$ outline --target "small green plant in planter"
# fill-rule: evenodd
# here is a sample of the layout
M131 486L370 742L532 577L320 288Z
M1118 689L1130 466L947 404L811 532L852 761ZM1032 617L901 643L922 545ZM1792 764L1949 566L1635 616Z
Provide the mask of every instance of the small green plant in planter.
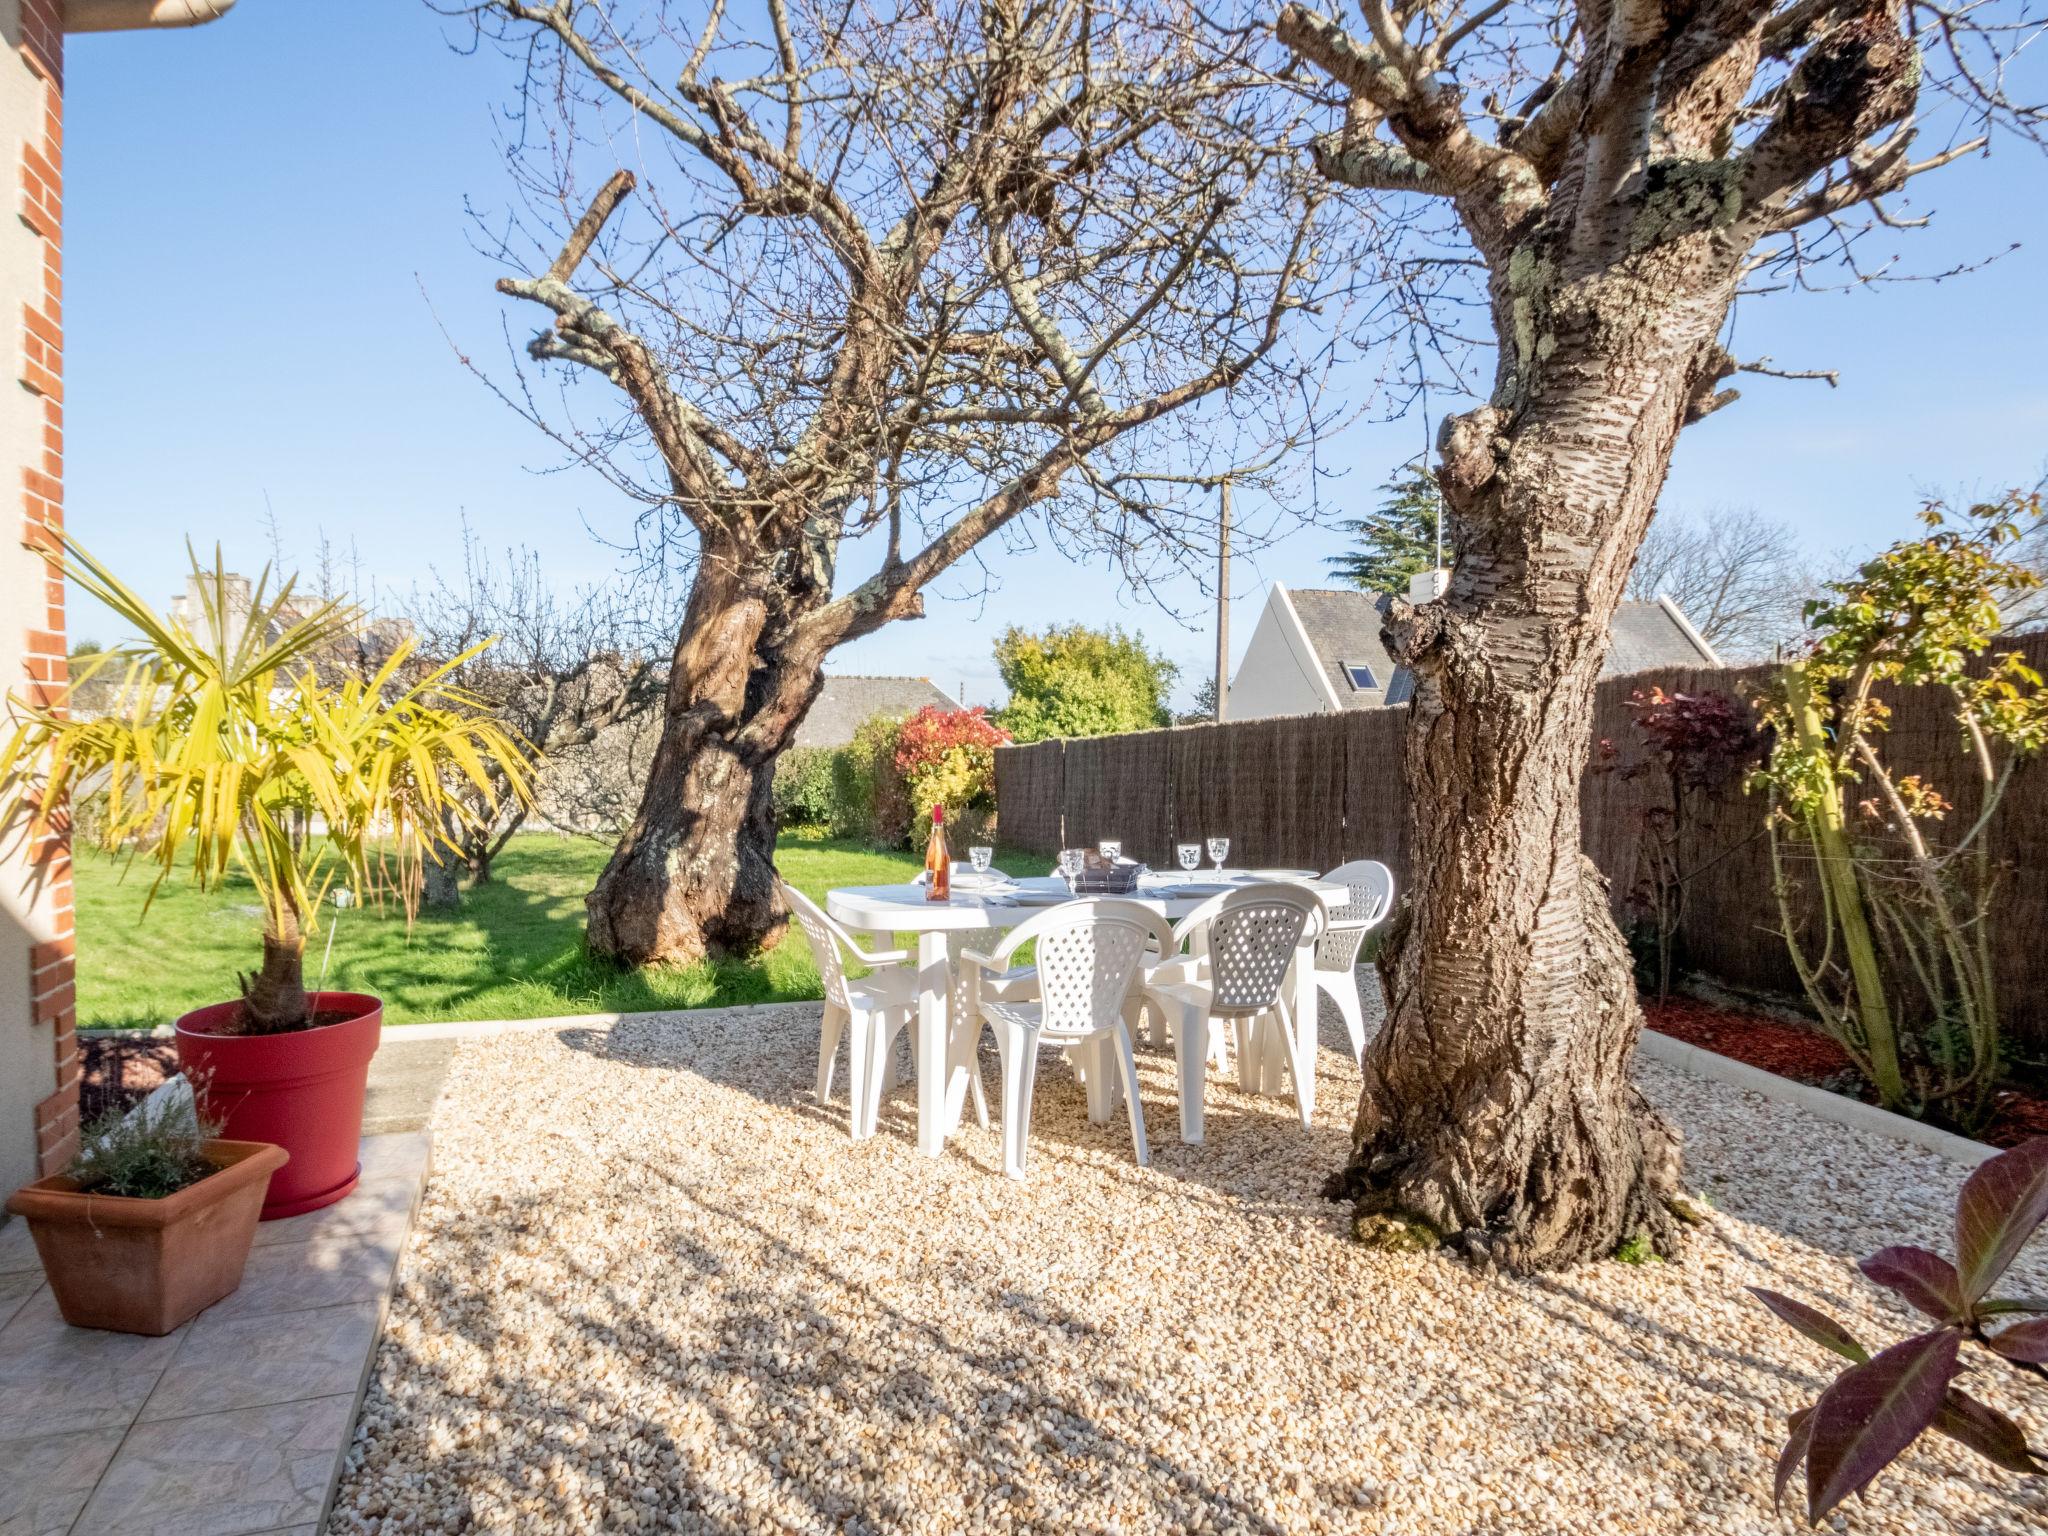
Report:
M1886 1247L1860 1262L1862 1273L1936 1325L1873 1355L1844 1325L1813 1307L1768 1289L1749 1288L1769 1310L1816 1345L1850 1362L1812 1405L1793 1413L1775 1476L1778 1500L1804 1464L1808 1521L1817 1523L1853 1494L1858 1493L1930 1428L2005 1470L2021 1474L2048 1473L2048 1461L2030 1447L2025 1432L2012 1418L1960 1389L1967 1358L2048 1381L2048 1297L1995 1297L1989 1294L2048 1216L2048 1138L2038 1138L1983 1162L1965 1181L1957 1203L1955 1262L1916 1245Z
M381 1003L364 994L307 994L302 971L306 944L333 884L416 911L427 853L498 805L497 781L530 800L527 750L449 679L491 641L449 658L420 659L407 639L379 660L362 657L363 614L345 603L299 599L291 580L272 590L267 569L246 596L216 558L210 570L192 561L200 614L165 618L76 543L64 543L62 571L138 637L95 657L84 675L116 677L104 711L83 715L14 700L12 732L0 746L0 824L23 824L34 834L70 806L76 828L108 852L154 869L157 884L180 873L211 890L239 871L253 883L263 906L260 964L240 978L240 1000L188 1014L176 1032L185 1075L208 1079L224 1105L229 1137L285 1145L292 1162L273 1182L265 1217L298 1213L338 1199L354 1186L364 1083L381 1027Z
M218 1139L219 1127L189 1095L127 1114L116 1110L87 1128L81 1151L64 1173L30 1184L10 1197L8 1208L27 1222L61 1315L75 1326L149 1335L168 1333L239 1286L268 1186L288 1155L276 1145Z
M164 1199L217 1171L206 1153L206 1143L220 1136L221 1122L199 1110L197 1096L177 1099L155 1111L140 1105L135 1111L111 1110L83 1130L80 1151L65 1172L80 1193L139 1199Z

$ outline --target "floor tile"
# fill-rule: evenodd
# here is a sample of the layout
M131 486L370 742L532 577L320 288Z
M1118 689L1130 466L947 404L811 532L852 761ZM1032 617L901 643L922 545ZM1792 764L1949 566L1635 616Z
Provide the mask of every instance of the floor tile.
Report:
M18 1217L6 1217L0 1224L0 1275L31 1271L40 1272L40 1261L26 1220Z
M386 1174L373 1181L367 1180L335 1205L296 1216L258 1224L255 1240L256 1247L274 1246L345 1233L384 1233L405 1227L418 1194L420 1184L415 1174Z
M47 1288L38 1291L0 1332L0 1440L126 1425L149 1394L181 1342L181 1332L158 1338L69 1327L62 1320Z
M25 1271L11 1274L0 1274L0 1327L4 1327L40 1288L43 1282L39 1271Z
M125 1428L114 1427L0 1442L0 1532L7 1536L65 1536L121 1443Z
M282 1325L274 1315L220 1318L217 1308L196 1320L139 1416L146 1421L358 1392L374 1343L381 1305L375 1300L295 1313Z
M403 1242L404 1228L398 1227L379 1235L335 1234L310 1241L256 1249L250 1255L240 1288L205 1314L215 1321L377 1300L386 1291Z
M355 1398L347 1394L304 1402L138 1424L129 1433L75 1527L74 1536L234 1536L317 1522L349 1433Z
M360 1155L362 1181L366 1183L395 1174L417 1176L428 1168L432 1137L421 1131L370 1136L363 1139Z

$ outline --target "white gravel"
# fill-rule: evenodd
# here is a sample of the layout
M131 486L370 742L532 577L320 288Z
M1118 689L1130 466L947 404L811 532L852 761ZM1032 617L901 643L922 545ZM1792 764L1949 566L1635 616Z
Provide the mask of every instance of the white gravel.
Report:
M1848 1261L1893 1240L1944 1244L1959 1170L1928 1153L1841 1129L1796 1109L1644 1063L1644 1084L1687 1132L1690 1177L1717 1209L1679 1264L1603 1264L1532 1282L1482 1278L1448 1259L1365 1253L1315 1188L1342 1159L1358 1076L1326 1027L1317 1124L1303 1133L1285 1103L1242 1096L1212 1073L1207 1146L1179 1144L1165 1056L1140 1054L1155 1164L1137 1169L1122 1125L1089 1126L1080 1090L1056 1063L1041 1073L1028 1182L1002 1178L997 1138L970 1125L936 1162L914 1152L914 1089L898 1089L872 1142L849 1142L843 1105L813 1106L816 1008L720 1010L464 1043L435 1117L436 1167L329 1531L1754 1532L1800 1528L1770 1509L1770 1473L1785 1414L1817 1391L1823 1358L1741 1292L1761 1282L1829 1308L1872 1340L1896 1338L1903 1317ZM1835 1527L1858 1532L2042 1532L2048 1493L1937 1444L1916 1451ZM1982 1373L1975 1388L2048 1438L2048 1398ZM2015 1282L2048 1287L2048 1256L2037 1242Z

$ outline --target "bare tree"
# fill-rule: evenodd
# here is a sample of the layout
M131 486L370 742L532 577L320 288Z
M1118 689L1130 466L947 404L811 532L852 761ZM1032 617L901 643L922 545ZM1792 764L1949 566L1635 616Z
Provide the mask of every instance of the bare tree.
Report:
M774 0L737 22L719 0L614 8L572 0L494 0L454 7L527 61L514 163L527 209L502 248L539 252L499 289L549 314L530 356L608 380L630 411L586 417L573 387L545 415L526 393L512 398L648 509L642 531L663 554L688 561L691 591L672 653L663 733L636 816L587 902L592 948L636 964L758 944L782 924L772 865L772 766L817 693L830 649L921 610L931 583L994 542L1044 536L1071 553L1115 558L1133 582L1204 560L1214 541L1202 485L1310 425L1318 358L1281 344L1287 313L1315 302L1317 184L1287 148L1292 99L1252 86L1259 38L1205 36L1195 0L1138 0L1122 9L998 0ZM840 569L855 548L876 562L863 580Z
M1698 513L1678 513L1667 507L1656 511L1638 553L1626 588L1628 597L1645 601L1668 595L1726 661L1768 659L1801 634L1805 601L1820 594L1820 584L1792 527L1754 508L1724 508Z
M553 775L556 761L587 749L609 730L654 708L665 692L665 652L673 633L676 605L657 587L625 581L558 594L534 551L513 549L494 559L466 527L462 570L454 578L435 571L432 585L415 589L405 607L425 660L458 656L489 637L497 642L457 669L451 681L539 754L538 778ZM449 830L471 883L488 883L494 858L526 821L531 807L512 798L487 764L488 796L480 786L457 784L453 790L477 813L466 823L451 820ZM429 903L448 906L460 898L448 858L429 870Z
M1446 596L1428 605L1393 604L1387 642L1417 681L1405 764L1412 808L1410 905L1382 960L1388 1019L1367 1054L1351 1159L1332 1189L1356 1199L1360 1231L1408 1241L1419 1227L1481 1259L1534 1270L1601 1254L1633 1235L1672 1245L1679 1138L1634 1086L1630 1066L1642 1018L1606 884L1580 850L1579 784L1589 749L1593 693L1614 612L1651 519L1680 430L1735 400L1724 322L1745 286L1817 284L1831 260L1851 279L1876 277L1869 237L1912 223L1899 210L1912 181L2004 137L2038 143L2042 109L2007 95L2006 61L2038 31L2024 3L1898 0L1362 0L1355 30L1298 3L1281 9L1276 29L1332 112L1313 155L1331 181L1360 189L1364 223L1405 241L1416 265L1467 277L1418 310L1418 355L1452 357L1474 311L1487 315L1492 378L1485 403L1444 420L1437 465L1458 557Z

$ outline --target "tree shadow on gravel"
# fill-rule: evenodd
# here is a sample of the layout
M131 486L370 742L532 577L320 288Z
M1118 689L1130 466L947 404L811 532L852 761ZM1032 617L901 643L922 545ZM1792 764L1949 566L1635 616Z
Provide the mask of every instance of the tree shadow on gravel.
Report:
M391 1329L329 1530L626 1530L639 1526L721 1536L772 1529L856 1532L1101 1529L1046 1506L1048 1491L1092 1488L1109 1475L1140 1478L1150 1501L1137 1525L1148 1530L1227 1530L1275 1536L1284 1529L1250 1495L1219 1487L1176 1458L1171 1443L1172 1408L1132 1380L1097 1381L1131 1423L1159 1426L1159 1438L1119 1428L1034 1377L1033 1359L1091 1337L1094 1325L1039 1296L1001 1288L976 1298L1013 1325L1004 1343L959 1337L895 1307L878 1306L868 1285L786 1241L746 1210L640 1160L631 1173L661 1186L672 1202L653 1264L680 1271L684 1288L718 1292L716 1307L665 1317L618 1276L561 1251L541 1312L560 1340L559 1373L539 1382L519 1368L525 1329L513 1333L488 1305L458 1306L457 1288L488 1298L504 1249L545 1239L551 1225L540 1194L510 1198L435 1232L437 1287L408 1276L401 1301L450 1333L431 1353L408 1348ZM917 1458L942 1454L965 1496L921 1504ZM654 1402L619 1377L619 1363L660 1378L673 1403ZM361 1463L382 1453L410 1464L410 1474L365 1478ZM736 1279L733 1256L743 1253L748 1274L774 1273L776 1284ZM878 1416L919 1443L866 1431ZM447 1361L454 1357L492 1362L482 1375ZM1332 1485L1327 1495L1350 1505L1360 1490Z
M847 1044L839 1046L831 1102L821 1105L814 1099L819 1004L756 1005L761 1024L784 1033L775 1043L779 1070L764 1074L760 1057L719 1048L731 1016L712 1010L695 1019L687 1012L622 1019L617 1026L564 1029L557 1036L568 1048L641 1070L689 1073L748 1095L772 1110L847 1129ZM1136 1049L1153 1173L1205 1189L1205 1195L1238 1206L1263 1202L1257 1171L1276 1135L1321 1144L1313 1155L1324 1172L1340 1167L1349 1149L1345 1136L1324 1126L1301 1128L1291 1098L1248 1094L1237 1088L1234 1073L1212 1068L1207 1081L1203 1144L1182 1144L1171 1050L1140 1044ZM1083 1086L1068 1065L1050 1054L1039 1063L1031 1130L1034 1157L1057 1146L1101 1156L1098 1174L1116 1181L1145 1176L1135 1161L1122 1107L1102 1126L1087 1121ZM882 1100L877 1135L913 1144L917 1136L915 1079L906 1030L896 1043L898 1068L895 1086ZM1357 1091L1356 1070L1335 1077L1330 1068L1350 1052L1340 1016L1326 1005L1321 1022L1318 1094L1342 1096L1347 1114ZM1342 1209L1317 1199L1303 1205L1320 1188L1321 1172L1305 1185L1270 1195L1273 1208L1305 1208L1322 1225L1342 1226ZM993 1125L1000 1126L1001 1075L993 1036L983 1032L978 1058ZM998 1154L970 1147L955 1135L945 1151L995 1178L1004 1176ZM963 1124L973 1121L970 1105L963 1110Z

